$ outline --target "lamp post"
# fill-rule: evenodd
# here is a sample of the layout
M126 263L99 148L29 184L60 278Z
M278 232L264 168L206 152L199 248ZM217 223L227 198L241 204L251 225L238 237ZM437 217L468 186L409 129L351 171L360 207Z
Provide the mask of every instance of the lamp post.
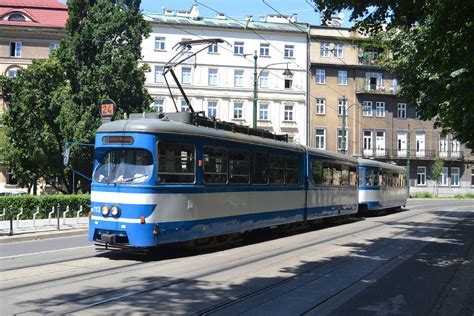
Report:
M273 63L267 65L258 72L257 69L257 59L258 61L257 51L255 51L254 54L254 73L253 106L253 128L257 128L257 112L258 90L258 79L263 71L269 67L271 66L283 64L289 65L289 62L285 62ZM285 78L293 76L292 72L287 67L283 73L285 77Z

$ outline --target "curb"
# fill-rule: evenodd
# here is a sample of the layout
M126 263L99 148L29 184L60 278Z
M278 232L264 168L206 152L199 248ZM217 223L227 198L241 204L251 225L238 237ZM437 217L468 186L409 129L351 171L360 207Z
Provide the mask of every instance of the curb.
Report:
M82 235L86 235L88 232L88 228L83 228L79 229L71 229L60 231L53 231L31 232L19 233L13 236L0 236L0 244L5 244L19 242L24 241L39 240L55 238L60 237L64 237Z

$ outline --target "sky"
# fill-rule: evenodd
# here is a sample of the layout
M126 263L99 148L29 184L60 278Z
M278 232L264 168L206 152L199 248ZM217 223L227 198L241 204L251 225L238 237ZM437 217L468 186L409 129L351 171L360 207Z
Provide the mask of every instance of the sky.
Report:
M298 14L298 21L315 25L320 25L319 15L311 6L313 1L309 0L265 0L273 9L268 6L261 0L198 0L199 9L201 16L214 17L217 11L221 12L235 19L242 19L247 15L252 15L255 20L264 15L271 14L276 14L275 9L280 13L286 15ZM146 12L153 13L163 13L163 8L178 10L189 10L195 2L194 0L142 0L141 9ZM349 12L345 12L343 26L348 28L354 24L348 21L349 16ZM58 0L64 4L67 0Z

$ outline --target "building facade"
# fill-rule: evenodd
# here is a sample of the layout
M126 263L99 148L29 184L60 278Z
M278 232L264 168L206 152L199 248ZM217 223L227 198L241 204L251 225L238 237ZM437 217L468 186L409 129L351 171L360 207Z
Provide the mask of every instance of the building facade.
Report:
M415 107L398 96L399 85L396 78L377 64L377 56L382 52L379 48L370 46L369 42L348 28L320 26L311 26L310 35L311 41L310 60L311 64L310 85L310 144L318 148L393 163L402 166L409 166L411 192L433 192L436 183L432 179L431 167L438 156L443 160L444 168L439 190L439 195L449 195L472 192L474 187L474 166L471 151L450 135L443 134L441 130L433 128L433 121L423 121L418 118Z
M67 6L55 0L0 0L0 74L8 76L15 77L19 69L25 68L33 62L33 60L47 58L50 52L59 46L60 41L65 35L65 25L68 17ZM10 176L10 172L4 167L4 162L0 162L0 190L10 185L15 186L15 180ZM1 97L0 100L0 119L3 114L7 105Z
M290 141L305 144L307 140L306 119L308 29L307 25L294 22L280 16L265 16L254 22L250 16L241 22L221 14L214 18L200 17L198 5L193 5L190 11L177 11L164 9L164 14L144 14L152 22L153 32L142 44L143 62L148 64L151 69L146 81L147 88L154 101L153 106L158 111L185 111L188 107L170 76L166 78L170 83L174 99L171 98L163 76L163 66L177 53L175 45L184 40L194 40L214 38L221 38L226 42L210 47L185 63L176 67L175 71L195 111L204 111L207 116L252 127L254 107L254 68L257 63L257 127L276 133L288 134ZM201 48L195 47L193 52Z

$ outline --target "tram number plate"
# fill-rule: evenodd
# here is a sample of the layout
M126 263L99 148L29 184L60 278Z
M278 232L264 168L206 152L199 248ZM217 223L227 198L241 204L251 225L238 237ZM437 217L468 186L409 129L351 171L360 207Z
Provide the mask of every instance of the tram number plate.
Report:
M105 242L106 243L115 243L116 235L110 234L102 234L100 237L101 241Z

